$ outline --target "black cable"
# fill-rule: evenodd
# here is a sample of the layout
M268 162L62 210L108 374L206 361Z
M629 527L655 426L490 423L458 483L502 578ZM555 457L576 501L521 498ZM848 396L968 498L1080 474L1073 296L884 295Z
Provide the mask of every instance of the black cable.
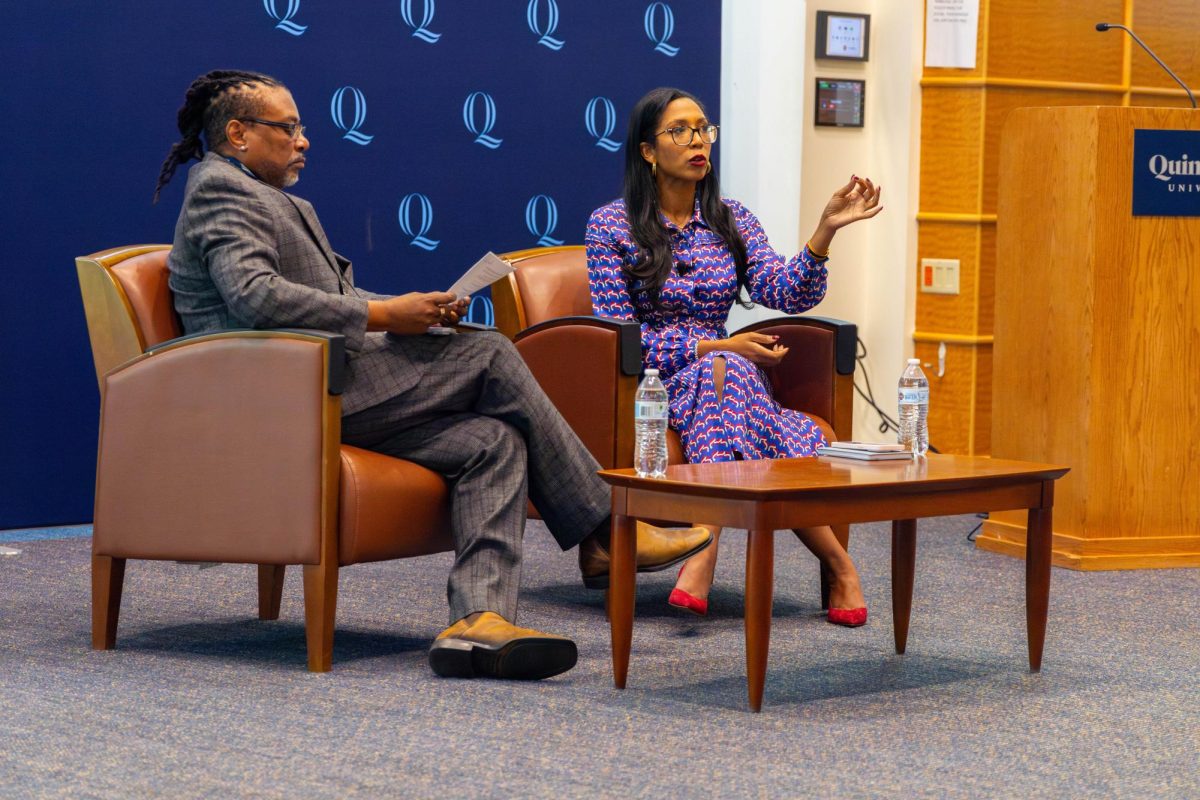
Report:
M983 523L982 521L988 518L988 513L980 513L975 516L982 520L967 533L966 541L971 543L975 542L976 537L981 528Z
M861 337L856 337L856 360L866 385L866 391L859 387L856 380L853 387L863 399L874 409L881 419L881 423L878 429L880 434L885 434L892 430L899 431L898 423L880 408L874 397L868 374L865 365L865 360L867 356L867 349Z
M879 416L881 421L878 430L882 435L892 431L899 432L899 424L885 412L876 402L866 369L865 362L867 351L864 341L860 337L856 337L856 360L866 386L866 391L859 387L857 381L854 382L854 389L871 407ZM929 450L936 454L940 454L940 450L929 443Z

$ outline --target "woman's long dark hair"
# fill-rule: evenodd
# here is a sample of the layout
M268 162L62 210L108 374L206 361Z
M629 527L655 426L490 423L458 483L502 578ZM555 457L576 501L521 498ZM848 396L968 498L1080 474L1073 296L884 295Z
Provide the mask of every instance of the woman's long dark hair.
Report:
M260 113L261 99L255 94L240 90L256 86L283 86L278 80L265 74L238 70L214 70L194 80L187 90L184 103L177 112L177 126L183 138L173 145L162 165L156 186L153 201L157 202L162 189L172 178L178 166L192 159L202 159L206 143L208 150L213 150L225 141L225 127L229 120L239 116L254 116Z
M641 143L657 146L655 133L661 129L661 120L668 104L679 98L690 99L703 109L703 105L694 95L675 88L661 87L651 91L638 101L631 113L625 147L625 169L623 194L632 236L640 251L637 262L625 268L632 295L646 293L656 308L660 303L659 295L673 267L673 258L668 231L659 218L660 202L656 181L649 164L641 155ZM737 280L739 302L746 307L753 305L742 299L742 290L749 294L747 249L729 208L722 202L717 174L713 169L697 185L701 213L709 225L725 242L734 258Z

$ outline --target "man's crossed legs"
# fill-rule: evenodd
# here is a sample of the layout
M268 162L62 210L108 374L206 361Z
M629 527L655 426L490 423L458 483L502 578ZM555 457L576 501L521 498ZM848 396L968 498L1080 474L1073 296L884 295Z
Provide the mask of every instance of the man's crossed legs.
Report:
M429 655L432 668L440 675L466 677L477 675L535 680L570 670L577 658L575 644L566 638L515 627L527 498L532 501L563 551L579 545L585 581L590 587L607 585L610 492L597 473L599 466L548 399L511 343L498 333L473 333L450 336L395 337L392 341L423 374L412 390L343 419L343 441L417 463L445 476L451 488L451 520L456 556L447 584L451 625L437 638ZM660 570L685 559L707 546L712 538L702 527L674 537L647 526L639 533L638 571Z

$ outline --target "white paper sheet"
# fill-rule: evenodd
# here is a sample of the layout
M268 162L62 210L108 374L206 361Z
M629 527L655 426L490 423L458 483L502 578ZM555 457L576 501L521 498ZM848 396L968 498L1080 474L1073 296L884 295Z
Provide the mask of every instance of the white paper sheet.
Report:
M974 68L976 64L976 45L979 11L979 0L927 0L925 67Z
M514 270L513 265L501 259L492 252L488 252L454 283L448 290L460 298L473 294L480 289L488 286L496 280Z

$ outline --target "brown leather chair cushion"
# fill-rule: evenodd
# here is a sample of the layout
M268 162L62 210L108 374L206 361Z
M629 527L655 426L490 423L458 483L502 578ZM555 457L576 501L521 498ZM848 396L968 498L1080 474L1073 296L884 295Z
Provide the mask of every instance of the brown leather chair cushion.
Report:
M339 564L348 564L430 554L452 550L453 542L450 532L449 495L446 483L439 475L413 463L343 444L341 454Z
M170 250L159 250L132 257L114 266L112 271L128 298L147 348L182 335L181 321L174 310L173 300L168 283L167 261Z
M535 378L583 443L601 465L614 465L614 444L617 438L613 410L617 392L617 365L619 361L619 338L611 329L578 325L572 325L539 331L519 339L515 346L528 364L545 367L535 369Z
M593 312L586 268L585 252L581 249L536 256L536 268L523 271L518 263L515 275L526 316L526 326L532 326L553 318L567 316L591 316Z

